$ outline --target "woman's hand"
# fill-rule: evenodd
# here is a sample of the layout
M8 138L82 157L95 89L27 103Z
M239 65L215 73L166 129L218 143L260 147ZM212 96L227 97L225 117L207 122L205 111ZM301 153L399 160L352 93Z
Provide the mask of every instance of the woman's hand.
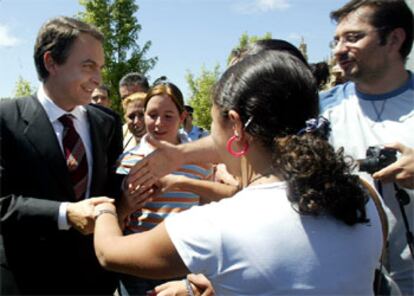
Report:
M187 277L188 284L185 280L175 281L171 281L158 286L153 290L154 293L148 295L167 296L186 296L191 295L188 290L191 288L193 295L198 296L214 296L215 292L213 287L210 281L202 274L189 274Z
M122 196L118 204L118 214L121 220L125 219L128 216L132 213L142 208L147 202L151 201L152 197L153 197L157 190L155 186L149 188L145 188L145 190L140 186L135 189L127 188L123 188Z
M148 143L157 149L135 164L131 169L126 180L127 185L129 190L145 191L150 188L162 177L170 173L182 165L183 158L178 147L178 146L163 141L159 141L148 137Z

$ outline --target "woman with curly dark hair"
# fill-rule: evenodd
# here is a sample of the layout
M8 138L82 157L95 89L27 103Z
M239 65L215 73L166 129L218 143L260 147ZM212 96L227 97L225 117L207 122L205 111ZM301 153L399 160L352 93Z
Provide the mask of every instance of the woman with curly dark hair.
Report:
M322 119L315 118L318 114L318 98L316 85L308 66L289 53L273 51L263 51L245 57L227 70L216 85L213 95L211 138L218 154L230 173L240 177L244 188L231 198L192 209L169 218L151 231L123 237L117 222L115 205L106 203L96 207L95 248L99 261L105 268L142 277L157 278L179 277L191 273L203 273L211 282L218 295L333 294L373 295L374 271L380 256L382 242L380 222L375 206L364 192L357 177L351 174L351 164L345 161L341 153L336 153L324 138L327 123Z

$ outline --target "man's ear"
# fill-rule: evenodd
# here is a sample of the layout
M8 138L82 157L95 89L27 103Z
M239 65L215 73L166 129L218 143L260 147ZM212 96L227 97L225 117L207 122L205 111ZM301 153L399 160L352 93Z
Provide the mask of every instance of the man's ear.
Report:
M407 37L405 32L403 28L395 28L397 29L392 30L387 37L387 45L389 46L390 50L394 52L399 53L400 50L402 45Z
M56 71L56 67L57 65L52 56L50 51L46 51L43 56L43 62L46 69L49 73L50 74L54 74Z
M188 114L188 113L187 111L183 111L180 116L180 124L183 124L185 119L186 119L186 118Z

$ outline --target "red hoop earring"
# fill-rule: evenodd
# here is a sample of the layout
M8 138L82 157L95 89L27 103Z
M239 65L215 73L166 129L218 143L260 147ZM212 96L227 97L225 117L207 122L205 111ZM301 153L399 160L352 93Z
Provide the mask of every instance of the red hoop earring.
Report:
M249 146L247 142L244 145L242 149L243 150L238 151L238 152L233 150L232 146L234 141L237 140L237 136L235 135L233 135L227 142L226 149L227 147L227 151L233 156L236 157L240 157L246 154L248 150Z

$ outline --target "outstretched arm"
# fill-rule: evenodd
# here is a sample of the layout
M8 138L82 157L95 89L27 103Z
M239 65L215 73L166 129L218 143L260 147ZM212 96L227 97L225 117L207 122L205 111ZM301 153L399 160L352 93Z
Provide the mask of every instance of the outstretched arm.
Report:
M192 192L200 196L202 203L207 203L213 201L217 201L223 198L230 197L234 195L239 189L237 186L229 185L207 180L202 180L189 178L185 176L173 175L170 174L160 179L158 185L161 186L161 192L168 191L173 191L175 190Z
M139 186L143 186L149 188L160 178L172 172L184 164L189 163L207 163L205 162L216 163L221 161L216 150L211 136L208 136L193 142L180 145L173 145L163 141L158 141L149 137L148 142L157 149L140 161L131 169L126 181L129 189L132 190L136 190Z
M156 279L179 277L185 276L189 271L182 261L173 244L166 230L164 222L150 231L124 236L118 223L115 206L109 203L105 203L96 207L96 216L94 236L94 244L97 257L101 265L106 269L129 274L140 277Z

